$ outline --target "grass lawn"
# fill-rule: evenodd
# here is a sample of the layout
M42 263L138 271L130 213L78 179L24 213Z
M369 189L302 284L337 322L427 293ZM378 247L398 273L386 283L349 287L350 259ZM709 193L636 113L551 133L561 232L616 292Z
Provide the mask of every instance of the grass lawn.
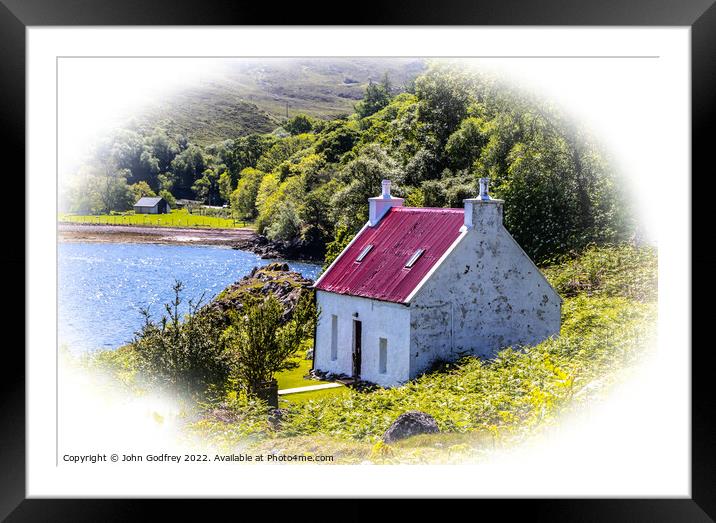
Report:
M130 213L119 215L83 215L59 214L59 221L67 223L79 223L117 225L154 226L167 227L197 227L220 228L231 228L252 227L253 223L233 219L210 216L204 216L197 214L191 214L184 210L174 210L167 214L159 214L155 215Z
M311 360L302 359L298 360L299 366L295 368L284 371L275 375L279 385L279 390L330 383L329 382L318 380L310 380L303 377L310 371L312 364ZM304 392L280 396L278 401L282 400L293 403L304 403L312 399L323 398L330 396L339 395L346 392L346 387L337 388Z
M303 404L315 399L326 399L330 397L346 395L349 392L347 387L341 386L343 387L311 391L298 393L280 396L279 397L279 406L284 406L280 403L285 402L295 404Z

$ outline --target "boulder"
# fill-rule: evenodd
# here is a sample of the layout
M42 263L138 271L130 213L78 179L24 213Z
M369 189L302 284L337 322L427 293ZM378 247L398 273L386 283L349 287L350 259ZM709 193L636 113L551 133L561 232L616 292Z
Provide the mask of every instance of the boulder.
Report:
M439 429L434 418L428 414L418 411L408 411L397 418L386 431L383 436L383 442L390 443L413 436L420 434L438 433Z
M287 413L287 409L277 408L273 408L269 413L268 419L269 423L273 429L279 429Z

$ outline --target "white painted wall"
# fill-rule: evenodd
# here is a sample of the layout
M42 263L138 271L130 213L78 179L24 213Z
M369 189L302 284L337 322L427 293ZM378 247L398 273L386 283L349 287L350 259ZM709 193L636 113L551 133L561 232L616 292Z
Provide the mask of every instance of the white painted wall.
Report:
M411 299L411 342L410 375L414 377L429 368L435 359L455 360L461 353L492 357L499 349L509 346L535 344L560 331L561 299L502 224L502 202L497 200L485 202L470 199L465 206L470 213L466 218L467 232Z
M316 331L314 358L314 369L348 375L352 375L353 319L362 321L362 353L361 378L386 387L398 385L409 379L410 308L405 305L317 290L316 297L320 313ZM385 373L379 372L379 338L387 339L387 364ZM332 315L337 315L337 360L331 360L331 331Z

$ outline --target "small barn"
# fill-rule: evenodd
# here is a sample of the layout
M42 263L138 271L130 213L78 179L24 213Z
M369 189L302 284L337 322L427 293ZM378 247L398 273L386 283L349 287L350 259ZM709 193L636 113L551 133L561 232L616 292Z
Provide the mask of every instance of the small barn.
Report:
M486 179L480 179L480 196L464 201L464 209L402 207L403 199L390 196L390 181L384 179L382 195L369 199L369 221L314 284L320 314L315 334L314 369L335 374L343 374L389 387L401 384L428 370L437 361L453 361L463 355L492 356L503 347L535 344L560 332L561 298L503 225L503 201L490 198Z
M135 214L162 214L169 213L170 208L167 202L161 197L142 197L133 206Z

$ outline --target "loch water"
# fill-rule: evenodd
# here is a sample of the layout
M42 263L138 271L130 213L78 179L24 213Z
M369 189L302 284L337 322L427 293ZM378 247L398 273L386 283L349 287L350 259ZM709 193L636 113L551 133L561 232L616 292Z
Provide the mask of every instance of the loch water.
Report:
M119 243L58 243L58 292L57 297L58 343L73 353L77 353L118 347L130 341L143 322L140 310L148 306L152 316L158 319L165 311L163 306L174 298L173 285L177 279L184 284L182 312L186 312L189 299L198 300L203 294L205 303L232 283L247 275L256 266L262 266L277 260L263 260L253 253L222 247ZM321 269L321 265L288 261L289 267L310 279L316 279Z

